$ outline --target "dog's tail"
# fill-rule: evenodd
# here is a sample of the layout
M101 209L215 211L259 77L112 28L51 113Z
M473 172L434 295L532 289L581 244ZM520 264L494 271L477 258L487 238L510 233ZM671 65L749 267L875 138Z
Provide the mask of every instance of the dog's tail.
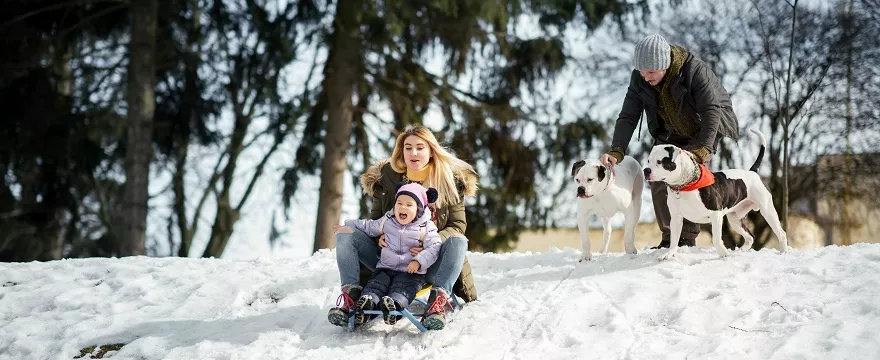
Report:
M754 129L750 129L750 131L758 136L761 142L759 153L756 160L750 168L749 171L757 172L759 167L761 164L765 151L767 145L766 140L763 134L759 131Z

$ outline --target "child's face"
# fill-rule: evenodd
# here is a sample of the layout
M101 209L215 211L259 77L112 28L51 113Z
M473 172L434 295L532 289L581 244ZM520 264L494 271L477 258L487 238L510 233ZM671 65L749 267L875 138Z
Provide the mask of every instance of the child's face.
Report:
M394 209L394 213L397 220L401 225L405 225L410 223L415 220L418 209L416 201L411 197L407 195L402 195L397 197Z

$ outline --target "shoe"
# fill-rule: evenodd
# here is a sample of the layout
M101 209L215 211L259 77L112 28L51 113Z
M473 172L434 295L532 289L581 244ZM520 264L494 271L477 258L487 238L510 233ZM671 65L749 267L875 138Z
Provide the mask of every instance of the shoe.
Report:
M337 306L331 309L328 314L328 320L331 324L343 327L348 326L348 319L353 314L352 309L356 302L352 299L357 299L361 297L362 288L357 286L345 286L336 303Z
M383 296L380 302L381 309L383 313L383 319L386 324L391 325L395 325L398 320L403 317L399 315L390 315L389 313L393 311L397 311L403 307L398 306L394 300L388 296Z
M695 239L691 239L681 238L679 241L678 246L681 247L687 246L694 247L695 245ZM663 240L657 245L650 248L652 249L669 248L670 244L668 240Z
M695 247L695 239L691 239L683 238L679 240L679 247L687 246L690 247Z
M362 295L355 305L354 312L355 326L360 325L365 323L369 319L364 312L366 310L372 310L375 308L375 304L373 302L373 298L369 295Z
M428 307L421 321L424 326L429 330L442 330L445 326L445 317L447 309L453 310L452 304L449 301L448 296L443 289L433 288L428 299Z

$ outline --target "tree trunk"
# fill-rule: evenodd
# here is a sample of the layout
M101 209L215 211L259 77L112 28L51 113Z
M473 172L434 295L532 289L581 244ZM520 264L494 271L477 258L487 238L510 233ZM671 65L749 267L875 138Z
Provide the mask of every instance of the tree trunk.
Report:
M783 193L781 215L781 225L784 231L788 232L789 200L789 173L791 160L790 159L789 143L790 135L790 127L792 119L790 98L791 94L792 70L794 59L795 36L797 13L797 0L792 3L792 18L789 55L788 64L788 71L786 79L786 95L784 113L785 114L783 126L783 154L784 158L783 167Z
M126 176L124 206L125 229L120 251L121 256L145 255L145 238L148 203L149 170L152 157L152 124L155 106L155 63L157 16L157 0L131 0L131 39L129 49L128 84L127 98L128 114L125 167Z
M344 172L347 168L346 156L350 140L352 120L352 98L356 88L358 66L361 62L360 55L360 30L357 23L358 0L339 0L337 6L329 58L325 70L324 86L327 91L328 101L328 119L326 125L326 136L324 140L324 157L322 163L321 181L314 250L335 247L335 241L331 225L338 224L341 212L344 178Z
M851 245L851 233L854 223L850 209L853 202L850 194L853 188L852 177L853 154L851 138L853 119L852 103L853 73L852 69L853 61L852 53L853 51L853 30L852 26L853 18L853 1L850 0L845 3L843 16L845 29L844 34L845 38L846 54L845 60L846 64L846 88L845 111L846 126L845 135L846 145L844 163L844 177L845 185L841 187L843 193L841 197L843 202L842 221L842 234L841 245Z
M369 105L368 100L370 96L369 85L362 82L360 86L358 97L357 111L353 115L354 143L359 152L363 171L366 171L372 163L370 148L366 126L364 119L364 113ZM360 210L360 218L368 218L370 211L370 204L368 204L366 196L360 196L359 206ZM358 176L353 176L353 180L356 189L360 188Z
M46 213L46 220L43 226L37 232L39 241L43 242L42 251L36 260L45 261L62 259L65 240L65 209L60 205L69 200L68 196L56 191L51 191L43 195L42 207ZM62 41L55 45L53 64L56 81L56 90L60 96L57 106L67 112L72 111L73 79L73 73L71 63L73 56L73 48ZM42 169L45 179L49 179L53 185L63 181L57 169ZM55 162L51 162L53 167L63 166L65 162L58 158ZM76 213L71 211L69 221L75 221ZM69 191L64 188L64 192Z
M234 224L239 218L239 212L231 205L231 191L237 160L244 149L243 143L251 120L243 115L243 110L240 103L233 107L236 114L235 122L227 153L229 158L222 172L223 188L217 196L217 211L209 242L203 253L203 257L221 257L233 231Z
M201 118L198 112L201 93L198 84L198 69L200 65L201 40L200 31L200 10L198 1L190 1L193 14L187 33L187 49L185 61L183 105L182 109L184 122L177 133L175 157L176 161L175 172L172 180L175 197L174 207L176 215L176 221L180 237L180 245L177 252L178 257L188 257L193 239L198 228L198 221L203 201L201 201L194 214L192 224L187 220L186 203L186 194L184 181L186 172L186 165L188 158L188 149L190 142L191 128L197 125ZM213 187L214 183L209 181L209 186Z
M203 257L221 257L230 238L234 229L234 225L239 218L239 214L230 204L230 198L228 192L218 199L217 212L208 245L203 253Z
M178 230L180 234L180 245L177 252L177 256L182 257L188 257L193 235L189 225L186 214L186 200L184 180L186 171L186 163L188 155L188 141L181 141L177 146L175 157L176 157L175 171L172 180L173 191L175 196L174 203L174 208ZM198 223L194 218L193 227Z

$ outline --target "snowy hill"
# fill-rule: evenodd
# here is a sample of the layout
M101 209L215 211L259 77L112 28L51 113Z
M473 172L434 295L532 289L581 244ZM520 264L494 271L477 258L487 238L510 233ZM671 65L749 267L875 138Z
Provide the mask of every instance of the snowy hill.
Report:
M338 295L338 275L333 251L323 251L309 258L238 261L207 259L148 258L66 260L44 263L0 264L0 359L74 359L86 347L117 344L103 358L122 359L489 359L795 359L876 359L880 353L880 244L800 250L781 255L774 250L739 253L721 261L711 248L686 249L678 262L656 262L659 251L646 250L634 256L619 254L599 255L590 263L578 263L579 250L567 249L545 253L469 254L481 298L453 315L444 331L420 334L404 320L393 328L379 322L352 333L328 324L325 314Z

